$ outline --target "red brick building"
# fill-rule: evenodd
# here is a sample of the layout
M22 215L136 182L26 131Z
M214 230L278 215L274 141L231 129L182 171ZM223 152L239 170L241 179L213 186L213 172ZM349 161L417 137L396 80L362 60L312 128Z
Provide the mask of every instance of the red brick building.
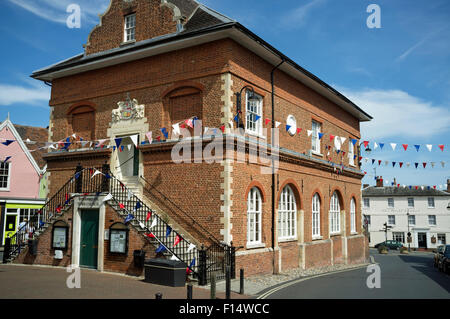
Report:
M361 173L358 158L361 121L369 121L371 117L345 97L237 22L192 0L112 0L108 9L100 18L100 23L92 30L81 54L33 73L33 78L52 83L49 141L58 142L73 134L82 138L65 149L53 151L46 155L50 194L58 194L65 183L72 178L77 165L99 168L106 162L112 174L146 206L155 210L176 232L198 249L218 241L240 247L236 252L236 269L245 268L246 274L267 273L300 267L306 268L343 263L360 263L367 259L367 241L362 231L361 204ZM150 220L137 220L125 226L129 229L128 253L119 257L108 254L109 239L103 230L122 219L119 204L127 201L124 197L115 203L98 201L99 211L97 269L134 273L132 251L144 247L150 255L158 245L150 245L143 234L148 233ZM83 197L78 191L70 194L72 201L60 212L68 227L68 246L62 259L55 261L49 243L53 224L40 236L38 254L32 258L34 262L60 265L79 264L82 242L79 229L82 220L79 213ZM215 162L174 163L172 149L188 132L195 135L185 143L192 143L192 155L196 144L204 154L213 154ZM272 159L278 152L276 174L271 173L271 161L253 160L257 145L264 145ZM206 127L219 135L224 131L227 140L218 139L216 144L232 150L219 157L217 148L211 153L211 143L215 139ZM271 130L278 127L279 149ZM241 92L242 108L237 110L237 92ZM153 142L144 144L147 132L152 132ZM180 252L174 254L189 265L189 259ZM197 119L194 131L187 119ZM238 122L244 133L233 130ZM128 138L137 134L139 141ZM181 124L181 138L176 132ZM167 137L161 132L167 129ZM23 254L22 259L31 258Z

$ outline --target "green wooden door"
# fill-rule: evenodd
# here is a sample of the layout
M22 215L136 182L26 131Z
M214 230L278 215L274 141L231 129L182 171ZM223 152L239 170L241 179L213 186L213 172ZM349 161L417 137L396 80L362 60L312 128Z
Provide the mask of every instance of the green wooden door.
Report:
M133 169L133 176L138 176L139 174L139 150L133 145L134 150ZM139 144L139 139L138 142Z
M97 269L98 240L99 216L99 210L81 210L81 225L80 248L80 267L83 267Z

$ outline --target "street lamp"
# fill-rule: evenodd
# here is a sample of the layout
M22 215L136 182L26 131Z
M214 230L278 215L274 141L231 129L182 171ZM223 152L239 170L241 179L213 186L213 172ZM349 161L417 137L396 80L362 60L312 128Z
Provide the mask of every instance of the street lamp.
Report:
M407 233L408 237L407 239L408 243L408 252L410 252L410 243L411 239L410 241L411 236L410 231L409 218L410 214L409 213L409 209L407 209L407 215L408 231L408 235Z
M242 98L242 92L246 89L250 90L249 91L248 100L250 102L255 102L259 101L258 97L257 97L253 88L253 87L247 85L242 88L240 92L235 93L236 97L236 101L237 121L237 127L239 128L243 128L243 123L242 125L240 119L240 115L242 112L241 100Z

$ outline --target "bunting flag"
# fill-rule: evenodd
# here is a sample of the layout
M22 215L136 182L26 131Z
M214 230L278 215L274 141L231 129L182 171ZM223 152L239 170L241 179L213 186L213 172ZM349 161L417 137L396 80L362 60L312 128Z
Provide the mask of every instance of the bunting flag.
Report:
M330 142L334 140L335 136L330 134Z
M103 174L98 170L97 170L93 173L95 174L92 174L91 178L92 178L99 174Z
M426 146L430 153L432 150L432 145L431 144L427 144Z
M353 145L354 147L357 142L357 140L356 139L352 139L351 141Z
M392 166L395 167L396 162L392 162Z
M390 144L393 150L395 151L395 149L397 145L396 143L392 143Z
M185 119L185 124L191 128L194 128L193 121L193 119L187 119L186 121Z
M281 124L281 122L279 122L275 121L275 127L278 128Z
M270 119L266 118L265 120L265 124L266 126L272 121Z
M2 142L3 145L8 146L15 141L13 140L7 140L4 142Z
M111 175L107 173L103 175L106 177L104 178L111 179Z
M421 164L423 164L423 168L426 168L427 163L425 162L423 163Z
M364 144L365 148L367 148L369 144L369 141L363 141L363 146Z
M385 144L383 143L379 143L380 149L382 150Z
M166 247L162 244L160 244L160 246L154 251L157 253L161 253L165 251L166 251Z
M152 233L146 233L145 235L149 238L156 238L154 234Z
M307 130L307 134L309 138L312 134L314 132L311 130Z
M192 242L189 246L187 251L188 253L195 248L197 247L195 246Z
M438 145L438 146L441 150L443 153L444 149L444 145Z
M98 140L98 142L96 146L94 147L98 148L102 147L105 142L109 140L107 139L100 139L102 140Z
M131 214L129 214L126 218L125 220L125 224L129 222L134 219L134 216Z
M262 116L256 115L255 116L255 122L257 122L261 117Z
M179 135L181 134L180 128L180 124L178 123L172 125L173 130L173 134L178 136Z
M170 260L175 261L179 261L179 257L178 259L175 255L172 255L171 259L170 257Z
M174 239L174 243L173 247L174 247L179 244L182 240L181 236L178 234L177 233L175 240Z
M378 160L378 165L380 166L382 161L380 160Z
M420 146L421 145L414 145L417 151L418 152L419 152Z
M141 209L141 204L138 200L134 209L136 212L140 207Z
M151 218L152 214L152 212L150 211L147 213L146 222Z
M290 131L291 125L286 125L286 130L288 133L289 129Z
M378 145L375 141L374 143L374 149L375 151L378 147Z
M154 218L150 227L150 229L151 229L157 225L157 218Z
M117 148L120 147L121 141L122 143L123 138L115 138L115 141Z
M125 205L123 203L119 203L119 206L122 210L125 209Z
M319 132L318 135L319 140L321 140L321 139L324 135L324 133Z
M403 147L405 151L407 151L408 145L409 144L402 144Z
M160 129L163 134L167 140L168 138L168 133L166 128L162 128ZM192 119L191 122L192 124Z
M222 125L220 128L223 134L224 132L225 134L225 125Z
M419 163L415 163L416 170L418 167Z
M149 144L151 144L153 139L152 138L152 132L148 132L147 134L146 132L146 136L148 140Z
M172 230L173 229L169 226L167 226L166 231L166 238L169 236Z
M299 136L302 130L301 128L297 128L297 133Z
M12 156L7 156L3 162L5 164L8 160L12 158Z
M188 275L189 274L193 271L191 270L195 265L195 256L194 258L187 269L186 271Z
M399 165L401 169L403 165L403 162L400 162Z
M106 196L105 196L102 202L106 202L113 199L112 193L111 195L110 193Z
M61 212L62 207L60 206L59 205L56 209L56 211L59 215Z

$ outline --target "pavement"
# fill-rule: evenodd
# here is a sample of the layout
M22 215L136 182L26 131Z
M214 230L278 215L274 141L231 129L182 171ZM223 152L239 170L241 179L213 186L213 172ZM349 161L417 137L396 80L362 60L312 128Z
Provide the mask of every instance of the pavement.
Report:
M5 265L0 265L0 299L155 299L155 294L162 293L162 299L187 299L187 287L169 287L147 283L141 278L109 273L102 273L95 270L81 269L80 284L80 288L68 288L67 283L68 278L71 274L64 268L7 264ZM206 289L194 286L193 289L193 299L210 299L210 291ZM248 296L232 293L230 299L245 299L251 296ZM225 299L225 293L217 292L217 299Z

